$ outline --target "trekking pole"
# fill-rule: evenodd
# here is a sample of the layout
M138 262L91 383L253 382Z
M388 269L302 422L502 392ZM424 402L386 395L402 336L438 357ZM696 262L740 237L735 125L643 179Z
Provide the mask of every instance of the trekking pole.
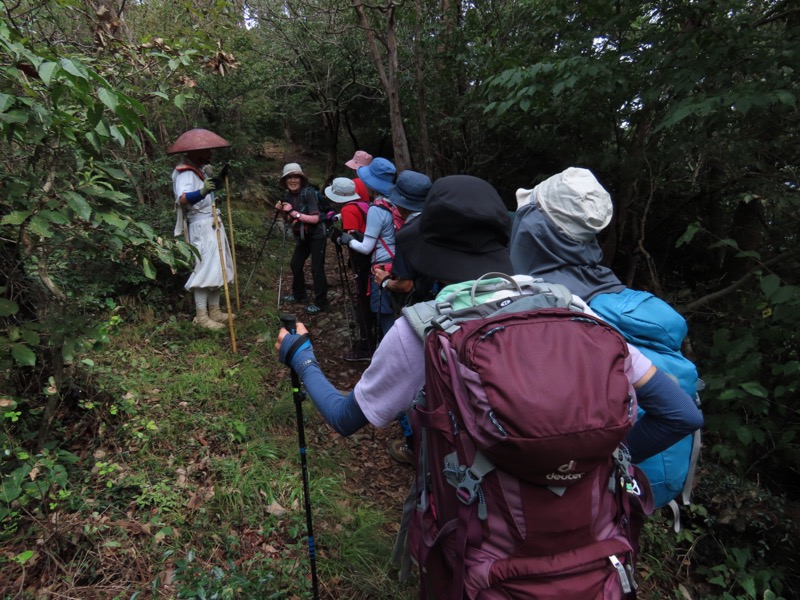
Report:
M344 314L348 329L348 337L351 347L354 345L352 329L356 326L353 302L353 298L349 283L345 275L345 264L343 255L343 251L340 245L334 242L337 258L337 264L339 271L341 285L345 296L344 309Z
M279 276L278 296L277 303L277 308L280 309L282 289L282 274L284 265L286 242L286 227L284 224L283 233L283 237L281 254Z
M294 369L291 369L291 376L293 399L295 404L303 486L306 518L307 535L309 547L309 553L311 568L313 598L317 600L319 597L315 555L315 543L314 539L309 486L309 482L302 405L305 395L301 390L299 376ZM296 334L296 316L284 313L279 316L283 327L292 334Z
M252 278L256 269L256 268L260 261L267 244L270 238L276 222L280 214L281 210L276 210L275 214L267 234L263 242L243 290L242 295L245 295Z

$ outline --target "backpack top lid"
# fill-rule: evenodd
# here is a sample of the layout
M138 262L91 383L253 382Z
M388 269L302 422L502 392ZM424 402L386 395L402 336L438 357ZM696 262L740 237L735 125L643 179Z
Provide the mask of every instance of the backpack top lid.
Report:
M648 292L626 288L619 293L599 294L592 299L591 306L606 321L621 331L630 342L638 347L675 352L680 352L682 343L688 332L688 326L684 318L668 303Z

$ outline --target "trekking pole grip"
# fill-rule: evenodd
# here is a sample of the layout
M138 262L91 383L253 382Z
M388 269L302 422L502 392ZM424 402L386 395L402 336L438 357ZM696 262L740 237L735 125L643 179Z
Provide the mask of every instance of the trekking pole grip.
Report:
M292 335L296 334L296 326L297 320L295 315L288 313L282 313L279 317L282 326Z
M295 335L296 333L296 326L297 320L295 315L288 313L282 313L279 317L282 325L290 334ZM296 401L302 401L302 395L300 395L300 383L299 376L294 369L290 365L291 379L295 402Z

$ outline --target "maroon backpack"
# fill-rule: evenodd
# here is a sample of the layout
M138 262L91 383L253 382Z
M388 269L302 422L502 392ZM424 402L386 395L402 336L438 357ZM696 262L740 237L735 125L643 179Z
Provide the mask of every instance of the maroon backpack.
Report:
M518 275L514 295L456 311L452 302L441 299L406 309L403 314L415 329L428 331L424 339L426 383L411 412L417 470L416 480L406 505L400 539L407 529L407 546L420 571L420 597L460 600L464 598L501 599L616 600L633 591L635 540L630 527L642 511L639 483L646 497L646 479L636 474L619 446L635 419L636 405L624 368L628 352L626 343L614 329L598 319L575 310L572 298L564 287L536 282L520 286ZM474 282L470 303L509 286L510 277Z

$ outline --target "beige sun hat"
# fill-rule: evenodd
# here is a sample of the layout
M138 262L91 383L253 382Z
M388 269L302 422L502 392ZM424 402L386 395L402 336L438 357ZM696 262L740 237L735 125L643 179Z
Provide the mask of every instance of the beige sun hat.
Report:
M299 163L287 163L283 168L282 176L279 181L281 186L286 187L285 179L291 175L300 175L303 179L306 184L308 181L308 177L303 171Z
M584 168L570 167L564 171L547 179L530 190L519 188L516 193L518 210L532 202L553 222L560 232L575 241L586 241L593 238L609 224L613 215L613 206L610 195L589 170Z

